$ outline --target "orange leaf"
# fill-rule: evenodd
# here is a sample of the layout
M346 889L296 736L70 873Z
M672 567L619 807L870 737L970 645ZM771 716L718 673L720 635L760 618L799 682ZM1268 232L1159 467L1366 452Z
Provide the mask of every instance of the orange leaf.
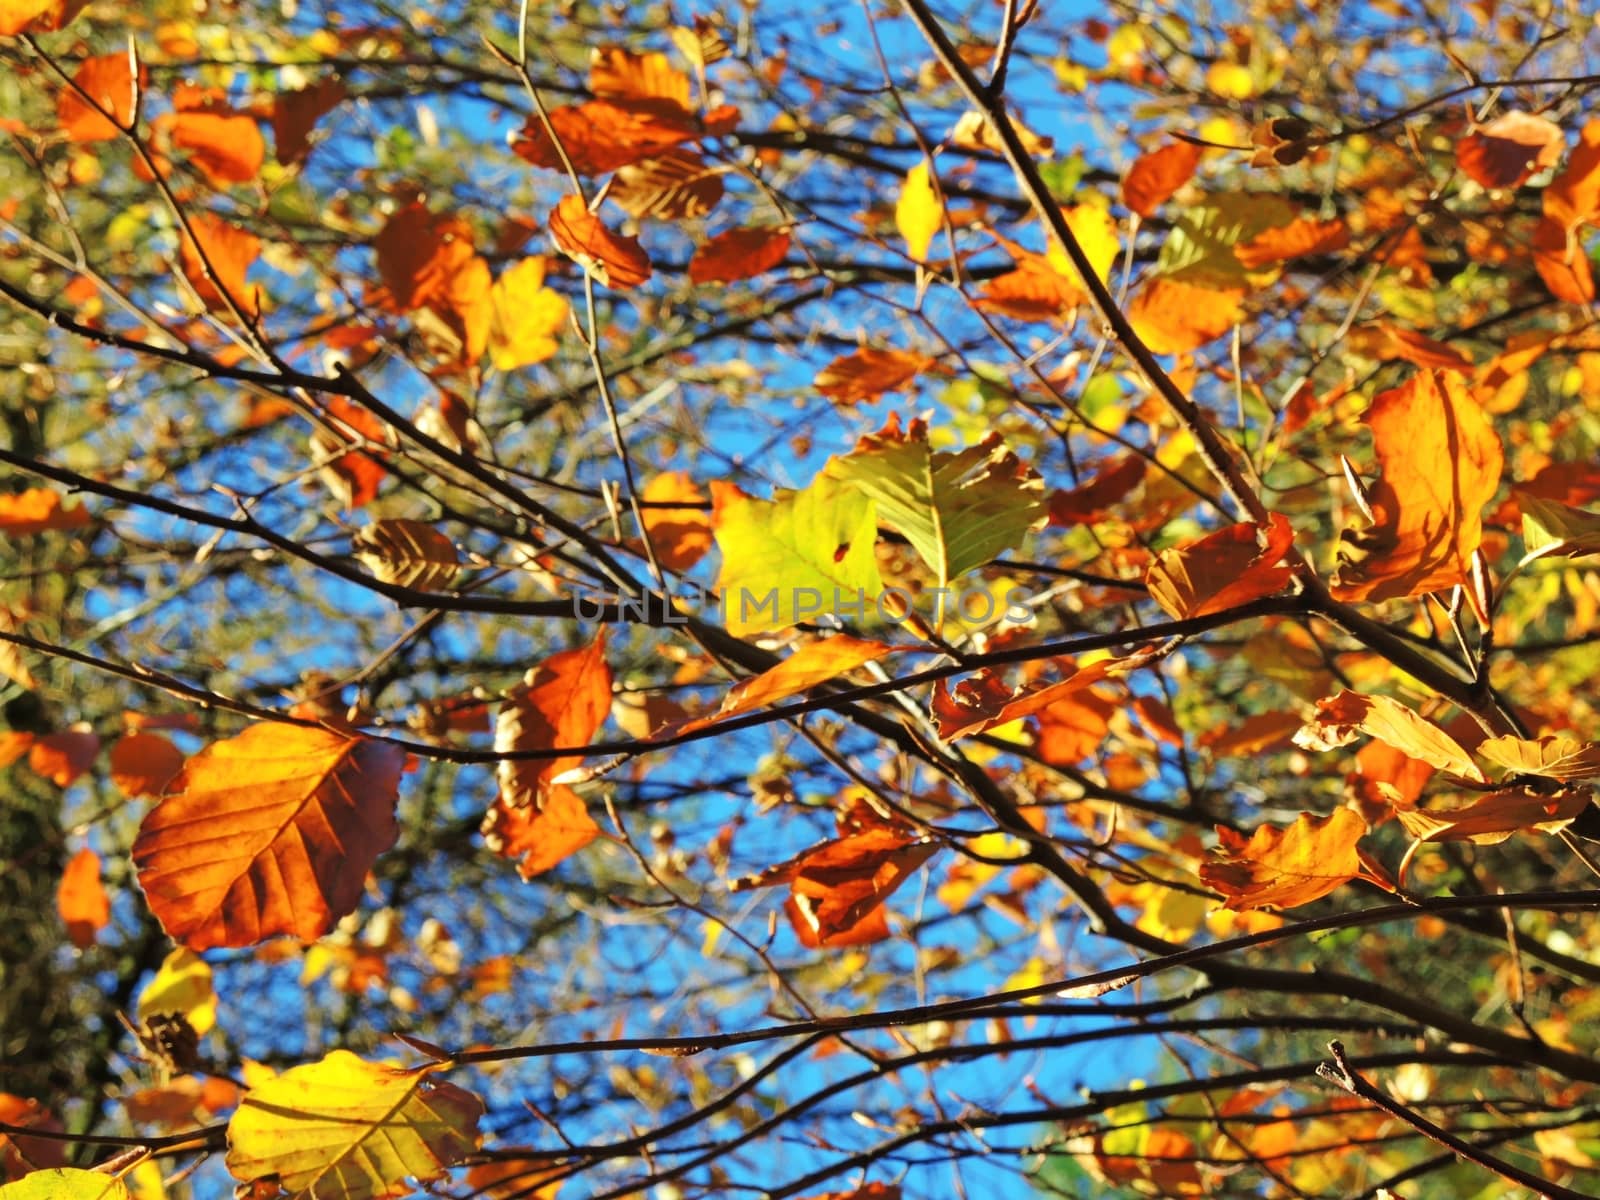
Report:
M660 153L682 143L699 139L706 131L694 114L672 101L656 99L595 99L579 105L558 107L548 114L557 139L553 142L541 116L534 114L511 143L513 152L537 167L558 170L565 169L555 141L564 149L575 171L584 175L605 174Z
M1242 317L1243 289L1216 289L1169 278L1159 277L1147 283L1129 305L1126 317L1152 352L1159 354L1181 354L1198 348L1229 331Z
M121 136L120 126L126 126L132 121L134 89L130 57L126 51L87 58L74 74L73 81L99 108L110 114L110 120L84 100L74 88L68 88L61 93L57 105L58 120L64 134L75 143L111 140ZM146 75L141 66L140 87L144 86Z
M74 946L81 950L94 944L98 931L106 926L110 919L110 903L101 879L100 860L93 850L85 847L72 858L65 869L57 891L58 911Z
M1293 544L1293 531L1286 518L1274 512L1266 529L1248 522L1232 525L1192 543L1162 551L1147 570L1146 582L1153 599L1169 614L1179 620L1225 611L1282 590L1294 575L1291 567L1277 565Z
M391 745L314 728L260 722L232 739L215 742L190 758L171 786L170 794L145 816L131 854L151 910L169 936L190 950L247 946L284 933L308 942L324 935L359 902L368 869L399 835L394 813L405 754Z
M1479 754L1493 763L1519 774L1530 774L1561 780L1600 778L1600 746L1557 734L1529 740L1508 735L1484 740L1476 747Z
M1216 757L1250 756L1289 743L1293 735L1304 723L1295 713L1271 712L1248 716L1236 726L1217 728L1202 734L1199 739L1200 743Z
M407 312L436 303L448 302L454 277L476 259L471 228L462 218L431 213L423 203L413 201L394 213L374 240L378 272L398 311Z
M1126 454L1111 462L1103 465L1093 480L1070 490L1058 490L1052 494L1049 503L1049 518L1052 525L1068 526L1091 523L1102 518L1108 508L1130 494L1144 479L1146 462L1136 455Z
M874 400L887 392L904 390L917 376L936 366L936 360L919 353L890 349L878 349L868 347L835 359L818 373L813 384L821 394L840 403L852 403Z
M1536 172L1552 166L1560 159L1565 140L1560 127L1545 118L1513 110L1478 128L1459 141L1456 148L1457 162L1467 176L1486 189L1517 188Z
M607 197L633 217L673 221L705 217L724 196L723 165L707 164L699 153L679 148L668 150L654 157L619 168L607 192Z
M1292 907L1316 901L1363 872L1356 844L1367 831L1366 823L1354 811L1341 808L1325 818L1303 813L1286 829L1264 824L1246 841L1220 859L1203 863L1199 869L1202 882L1225 897L1224 908L1240 910L1268 907Z
M336 420L330 422L331 429L317 428L311 439L313 451L324 464L325 476L330 487L351 509L362 507L376 498L387 469L373 452L352 448L361 444L361 440L383 444L386 440L387 426L370 412L341 397L333 397L326 402L327 414ZM346 432L342 426L348 426L351 432Z
M1173 141L1138 158L1130 168L1121 185L1121 196L1125 206L1142 217L1149 217L1192 177L1201 160L1202 148L1187 141Z
M1267 266L1297 258L1336 252L1349 245L1350 233L1347 223L1338 218L1324 221L1301 217L1287 224L1263 230L1247 242L1236 244L1233 249L1235 257L1248 270L1255 271Z
M34 742L29 751L29 765L34 771L62 788L67 787L90 768L100 748L100 739L85 727L71 729L47 735Z
M893 652L897 648L886 643L838 635L807 643L786 659L763 673L738 683L727 693L716 715L695 719L671 731L678 732L707 727L720 721L780 702Z
M494 748L497 753L540 751L562 746L583 746L604 723L612 702L612 675L604 657L604 631L588 647L559 652L526 673L525 681L511 690L497 715ZM551 779L582 762L581 754L551 759L509 759L499 763L497 771L503 802L513 809L541 808L551 790Z
M688 266L690 280L697 284L734 282L761 274L778 266L786 257L792 241L792 234L788 228L763 227L733 229L718 235L696 250Z
M1424 368L1469 372L1475 368L1472 360L1461 351L1445 343L1384 321L1379 326L1386 342L1381 351L1385 359L1398 358Z
M258 311L253 290L247 290L246 273L259 255L262 243L254 234L209 212L197 212L189 215L189 223L195 235L192 240L186 232L180 241L181 265L183 272L209 311L225 313L229 311L224 295L231 298L243 313L251 317Z
M0 770L9 767L27 754L37 740L37 736L29 732L17 730L0 730Z
M130 798L160 795L183 767L185 756L168 738L155 733L130 733L119 739L109 755L112 781L124 795Z
M60 494L49 488L32 488L16 494L0 494L0 533L13 537L27 536L53 530L71 530L88 525L92 519L81 503L65 504Z
M1532 241L1534 266L1551 294L1561 301L1577 304L1587 304L1595 299L1596 293L1591 264L1576 236L1569 235L1568 230L1552 217L1544 216L1535 227Z
M563 198L550 216L548 223L554 244L564 254L578 263L601 284L620 289L638 286L651 278L652 270L649 258L634 237L614 233L597 217L588 211L580 197L570 195Z
M265 143L256 120L224 107L200 111L185 111L172 114L158 120L157 126L168 130L170 143L173 147L187 151L191 162L215 188L225 188L231 184L250 182L258 177L265 158Z
M346 96L344 85L335 77L327 76L311 87L279 94L274 100L272 118L276 160L286 166L303 161L310 152L310 135L317 121L340 104Z
M1485 777L1465 749L1446 733L1405 706L1385 696L1346 691L1317 702L1315 717L1296 734L1295 742L1303 748L1324 751L1348 744L1361 733L1366 733L1408 756L1465 779L1482 782Z
M1086 299L1078 280L1063 274L1052 266L1048 256L1025 251L1017 251L1015 269L984 282L977 299L978 307L1024 321L1049 321L1064 317Z
M518 870L523 879L529 879L551 868L595 839L601 832L588 813L582 799L570 788L557 784L550 788L542 808L512 808L500 795L486 814L481 827L486 844L496 853L508 858L519 859Z
M712 537L710 522L705 510L709 500L685 472L664 472L651 479L641 494L643 521L658 559L670 571L688 571L711 549ZM682 505L677 508L652 507L661 505Z
M1035 747L1041 759L1053 765L1071 766L1096 755L1111 732L1110 721L1120 707L1116 701L1108 699L1092 690L1061 696L1039 711Z
M972 734L1043 711L1058 700L1117 674L1141 667L1156 657L1155 651L1145 650L1120 658L1107 658L1077 670L1058 682L1032 690L1014 691L992 672L986 669L957 685L953 692L942 679L936 685L931 706L939 736L947 741Z
M880 908L886 899L938 849L938 844L893 827L877 826L856 834L822 843L783 864L730 884L730 891L789 883L792 890L788 910L803 941L808 945L831 946L859 944L887 937L888 929Z
M9 37L31 31L41 32L59 30L71 21L89 0L0 0L0 37Z
M1591 807L1589 789L1569 789L1552 796L1519 789L1484 796L1461 808L1446 810L1399 810L1396 818L1411 836L1420 841L1435 842L1468 840L1478 844L1499 844L1518 831L1559 832Z
M1542 193L1543 212L1565 230L1600 216L1600 117L1593 117L1586 124L1580 135L1580 144L1572 151L1565 168L1554 177Z
M1369 530L1342 532L1332 593L1338 600L1374 602L1449 588L1465 581L1482 534L1482 515L1498 488L1503 462L1502 446L1494 428L1457 375L1427 371L1378 396L1364 421L1371 429L1383 477L1370 492L1376 522Z
M690 80L686 74L673 67L665 54L657 53L638 54L616 46L595 47L591 52L589 88L597 97L625 100L662 100L687 110L690 104Z

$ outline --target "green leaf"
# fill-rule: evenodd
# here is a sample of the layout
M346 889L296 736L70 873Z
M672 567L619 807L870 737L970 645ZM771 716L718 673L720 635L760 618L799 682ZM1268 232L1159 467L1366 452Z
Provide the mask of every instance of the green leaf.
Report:
M1272 194L1232 193L1211 197L1208 204L1185 210L1178 218L1161 249L1155 273L1206 287L1227 289L1248 286L1251 274L1234 254L1234 246L1249 241L1265 230L1290 224L1298 214L1291 202Z
M1526 559L1549 556L1580 557L1600 552L1600 513L1595 513L1524 493L1518 493L1517 499L1522 515Z
M120 1180L98 1172L72 1168L55 1168L31 1172L18 1182L0 1186L0 1197L4 1200L132 1200L127 1188Z
M925 424L918 419L903 434L895 417L881 432L862 438L854 453L831 461L824 473L847 484L876 503L878 519L907 538L942 586L1020 544L1027 532L1045 519L1042 482L1002 444L997 434L957 453L935 451L929 443Z

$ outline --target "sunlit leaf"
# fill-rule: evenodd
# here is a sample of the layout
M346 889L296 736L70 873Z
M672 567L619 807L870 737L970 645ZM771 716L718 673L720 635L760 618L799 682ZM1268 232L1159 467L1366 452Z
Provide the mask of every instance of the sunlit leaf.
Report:
M342 102L347 94L344 85L336 76L328 75L309 87L277 94L273 99L272 121L276 159L282 165L292 165L304 161L311 149L311 134L318 121Z
M649 279L652 273L650 259L634 237L615 233L587 209L580 197L569 195L561 200L548 219L550 232L556 248L580 265L601 284L619 289L636 287Z
M188 221L193 237L186 231L180 240L180 259L183 273L208 311L230 313L229 300L248 317L257 314L255 291L247 286L245 275L260 255L262 243L254 234L210 212L197 212L189 215Z
M161 794L182 767L185 759L183 752L169 739L158 733L129 733L120 738L113 746L109 757L112 782L126 797L134 798Z
M1485 777L1467 752L1449 735L1405 706L1386 696L1344 691L1336 696L1318 701L1316 715L1295 737L1296 744L1309 749L1325 751L1348 744L1361 733L1374 737L1406 755L1465 779L1482 782Z
M1567 789L1553 796L1519 789L1484 795L1467 805L1450 809L1413 809L1396 811L1397 818L1410 836L1424 842L1469 841L1484 845L1499 844L1518 832L1554 833L1563 830L1588 809L1592 803L1589 789Z
M909 351L867 347L835 359L815 376L814 385L821 394L840 403L850 404L873 400L886 393L902 390L920 375L937 365L935 360L925 355Z
M718 235L695 251L688 268L689 277L696 284L735 282L765 273L782 263L791 245L792 235L789 228L735 228Z
M1561 780L1574 780L1600 777L1600 745L1561 735L1552 735L1531 739L1507 735L1484 740L1477 748L1477 753L1490 762L1517 774L1530 774Z
M33 1172L19 1181L0 1186L0 1197L4 1200L133 1200L130 1191L120 1179L100 1172L74 1168L58 1167Z
M1125 206L1142 217L1149 217L1192 177L1202 158L1202 148L1189 142L1175 140L1139 157L1129 169L1121 184L1121 197Z
M1475 129L1456 144L1457 162L1466 175L1485 188L1502 189L1518 187L1537 171L1553 166L1559 160L1565 143L1560 127L1546 118L1518 111L1510 111Z
M605 639L603 631L589 646L559 652L527 672L522 682L508 692L496 719L494 749L501 754L538 751L585 745L606 720L612 701L612 676L604 655ZM580 754L553 758L507 759L498 764L497 773L503 799L511 808L541 808L560 787L550 780L582 762Z
M670 571L689 571L710 549L713 543L710 521L707 513L708 497L684 472L664 472L651 478L640 495L644 524L658 560ZM682 505L676 508L662 507L668 505Z
M718 711L714 715L689 721L682 729L700 728L780 702L893 652L896 648L886 643L838 635L806 643L775 667L737 684L726 694Z
M65 136L76 143L111 140L121 136L120 126L127 126L132 120L135 89L130 54L124 50L85 59L73 74L74 87L63 87L57 106L58 121ZM147 74L141 66L139 87L147 83Z
M0 535L11 537L29 536L49 531L79 529L89 524L92 518L81 502L66 503L59 493L49 488L32 488L18 493L0 494Z
M1362 872L1362 862L1355 846L1368 829L1365 822L1352 810L1340 808L1325 818L1304 813L1287 829L1262 824L1248 840L1224 850L1220 858L1203 862L1199 872L1205 885L1223 894L1226 909L1299 906L1323 897Z
M99 932L110 921L110 900L101 879L101 865L99 857L93 850L86 847L79 850L67 864L57 890L57 909L71 941L80 950L93 945Z
M1182 354L1205 345L1226 333L1243 318L1243 290L1238 288L1221 290L1166 277L1158 277L1143 285L1127 309L1128 321L1150 350L1158 354Z
M352 552L382 582L427 591L443 590L450 586L458 573L460 560L454 544L449 537L425 522L390 518L376 521L358 531L352 539Z
M926 261L933 238L943 226L943 208L931 180L927 161L921 161L914 165L908 172L902 185L895 212L896 226L907 247L908 256L918 262Z
M137 1013L140 1021L147 1023L153 1018L166 1013L183 1017L195 1032L202 1036L216 1026L217 1004L211 967L191 950L180 947L168 953L155 975L138 994Z
M1222 611L1281 591L1293 576L1292 568L1278 564L1293 544L1293 531L1286 518L1274 512L1266 529L1248 522L1232 525L1197 541L1163 551L1152 564L1145 579L1152 598L1170 615L1179 620Z

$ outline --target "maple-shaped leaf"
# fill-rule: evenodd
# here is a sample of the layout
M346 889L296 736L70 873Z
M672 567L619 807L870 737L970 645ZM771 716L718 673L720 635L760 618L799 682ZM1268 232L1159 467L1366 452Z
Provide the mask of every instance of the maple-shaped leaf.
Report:
M632 288L646 282L652 274L650 259L634 237L615 233L587 209L581 197L570 195L562 198L549 218L549 230L556 248L576 262L600 284L619 289Z
M425 522L387 517L373 522L357 532L351 540L352 553L382 582L428 591L442 590L452 585L459 570L460 558L453 541L446 535Z
M792 242L792 233L788 227L758 227L733 229L718 235L696 250L688 266L689 278L696 284L735 282L762 274L776 267L784 261Z
M728 168L720 164L708 164L700 154L679 147L620 168L607 191L607 198L634 217L671 221L702 218L709 214L723 196L725 189L723 177Z
M1340 601L1380 601L1447 589L1465 582L1482 535L1482 517L1498 487L1504 458L1494 426L1456 374L1433 371L1417 374L1401 386L1379 394L1364 420L1372 432L1382 477L1369 493L1375 522L1369 530L1343 532L1331 592Z
M643 522L658 560L667 570L688 571L709 551L713 543L710 520L706 512L709 497L683 472L663 472L651 478L640 495Z
M1245 293L1243 288L1217 288L1160 275L1146 283L1133 299L1127 310L1128 321L1148 348L1156 354L1182 354L1197 349L1226 333L1243 318L1241 303Z
M0 535L12 537L30 536L49 531L78 529L90 524L92 518L80 502L66 503L58 492L48 488L32 488L18 493L0 495Z
M124 734L113 746L109 758L112 782L125 797L134 798L161 794L183 766L185 755L171 740L158 733L141 733Z
M367 870L399 835L394 813L404 754L395 746L315 728L259 722L233 738L215 742L190 758L162 801L146 815L131 853L150 907L169 936L190 950L251 945L281 933L312 941L326 933L359 902Z
M866 347L835 359L818 373L813 382L819 393L840 403L849 404L874 400L888 392L903 390L918 376L936 366L936 359L911 351Z
M559 335L568 327L570 307L564 296L545 285L547 262L542 256L530 256L506 269L495 282L490 294L493 316L489 337L491 360L497 370L508 371L547 360L557 353Z
M67 1167L54 1167L28 1173L20 1181L0 1186L0 1197L4 1200L133 1200L133 1195L121 1179L101 1172Z
M101 878L100 856L85 846L68 862L57 889L57 909L73 945L81 950L94 944L97 933L110 921L110 903Z
M1468 841L1483 845L1499 844L1518 832L1558 833L1589 809L1592 803L1590 789L1566 789L1554 795L1538 793L1524 789L1513 789L1480 797L1470 804L1454 809L1420 809L1398 810L1395 817L1413 838L1425 842Z
M1020 544L1028 532L1042 525L1046 517L1042 481L992 433L980 444L958 452L936 451L929 441L927 425L919 417L904 432L895 413L882 430L861 438L852 453L831 460L824 473L856 490L875 504L878 520L906 537L942 587Z
M137 1014L140 1022L148 1025L157 1016L181 1016L195 1033L202 1036L216 1026L217 1006L211 967L200 956L188 949L180 947L168 953L156 973L140 992L137 1001Z
M1274 512L1266 528L1247 522L1232 525L1191 543L1161 552L1148 569L1146 581L1153 599L1169 614L1179 620L1219 612L1273 594L1285 588L1293 576L1292 568L1278 564L1293 542L1293 530L1286 518Z
M0 37L10 37L30 31L50 31L62 29L87 5L88 0L0 0Z
M1560 127L1546 118L1518 111L1511 111L1477 127L1456 144L1457 163L1465 174L1486 189L1505 189L1518 187L1534 173L1555 165L1564 147L1564 139Z
M737 636L786 628L817 614L837 612L840 605L873 606L882 589L875 549L878 527L873 503L858 487L847 485L825 472L804 490L779 493L773 500L760 500L723 481L711 481L714 537L723 557L717 581L727 628Z
M1600 745L1563 735L1547 735L1533 740L1507 735L1484 740L1477 746L1477 753L1490 762L1518 774L1528 774L1561 780L1600 778Z
M311 149L310 136L317 122L341 103L347 94L343 83L335 76L327 75L313 85L293 91L280 92L274 97L271 120L274 136L275 157L280 164L288 166L304 161Z
M1270 907L1286 908L1306 904L1322 897L1364 872L1356 842L1368 831L1365 821L1351 809L1340 808L1325 818L1304 813L1288 828L1262 824L1247 841L1241 838L1199 868L1203 883L1223 895L1226 909L1240 910Z
M931 179L927 161L921 161L914 165L908 172L902 184L895 211L896 228L906 243L908 256L918 262L925 262L933 239L943 225L944 211Z
M1061 700L1115 675L1146 665L1156 657L1155 651L1143 650L1121 658L1106 658L1075 670L1068 664L1069 674L1056 682L1038 687L1014 689L992 670L983 669L951 690L942 679L936 685L932 702L932 710L939 736L948 741L1039 713Z
M1202 158L1202 148L1188 141L1172 141L1155 150L1141 155L1133 164L1121 182L1121 199L1127 208L1142 217L1149 217L1192 177Z
M497 715L494 748L500 754L585 745L603 724L612 704L612 674L604 656L605 638L603 630L589 646L559 652L526 673L523 682L510 690ZM582 762L581 755L549 759L509 759L498 763L497 774L504 802L512 808L541 808L557 787L550 780Z
M541 808L514 808L500 795L487 811L479 829L491 852L516 861L520 876L526 881L553 867L597 838L601 833L581 798L569 787L554 784L549 790Z
M882 911L883 902L939 848L939 844L895 827L878 826L815 846L789 861L730 884L730 891L788 883L792 892L786 908L803 942L811 947L855 945L883 939L889 933Z
M228 298L248 317L258 312L254 291L246 285L246 273L260 255L262 243L254 234L210 212L197 212L189 215L188 221L193 237L186 230L180 241L180 267L202 303L213 313L230 313Z
M716 714L692 720L680 726L668 727L674 733L703 727L780 702L895 651L897 647L881 642L836 635L806 643L779 664L756 676L742 681L729 690Z
M1516 497L1521 511L1525 553L1530 557L1579 557L1600 553L1600 514L1520 491Z
M364 1200L410 1195L414 1188L407 1180L430 1181L479 1147L478 1125L485 1107L477 1097L453 1084L436 1080L429 1069L404 1070L368 1062L347 1051L335 1050L317 1062L295 1067L248 1090L228 1125L227 1170L245 1183L269 1180L294 1197Z
M63 133L73 142L89 142L111 140L122 135L119 126L126 127L132 121L135 90L131 56L126 50L84 59L73 75L74 87L63 88L57 103L57 117ZM147 81L147 74L141 65L139 86L143 87ZM85 96L111 119L84 100Z
M1350 743L1361 733L1374 737L1408 756L1465 779L1483 783L1485 777L1465 749L1441 729L1398 702L1386 696L1344 691L1335 696L1317 701L1315 718L1304 725L1293 740L1303 748L1325 751Z
M1333 253L1346 247L1350 241L1350 229L1343 219L1318 220L1300 216L1286 225L1271 227L1261 231L1248 241L1235 244L1233 248L1235 256L1244 267L1253 271L1298 258Z

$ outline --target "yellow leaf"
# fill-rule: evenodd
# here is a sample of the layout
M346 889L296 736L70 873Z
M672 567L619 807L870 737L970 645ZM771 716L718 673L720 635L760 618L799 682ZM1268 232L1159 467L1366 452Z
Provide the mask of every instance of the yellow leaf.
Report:
M1206 87L1215 94L1228 99L1248 99L1255 93L1255 84L1250 70L1241 64L1219 61L1212 64L1206 75Z
M1103 281L1107 278L1119 252L1116 221L1107 211L1094 205L1084 204L1065 210L1063 214L1065 222L1087 257L1097 277ZM1052 242L1046 257L1049 265L1061 275L1081 286L1082 279L1063 248Z
M188 949L178 948L168 954L156 974L138 995L137 1009L141 1022L156 1014L181 1014L198 1035L203 1035L216 1025L217 1010L211 968L204 960Z
M919 262L925 261L933 238L943 224L943 210L932 184L926 162L918 162L907 174L896 208L896 226L907 244L908 256Z
M1283 829L1266 824L1258 828L1247 842L1237 833L1223 860L1202 863L1200 874L1204 884L1224 894L1226 908L1294 907L1321 898L1361 873L1362 865L1355 843L1368 831L1365 821L1351 809L1341 808L1323 819L1303 812L1293 825Z
M247 1182L272 1178L291 1196L308 1200L362 1200L411 1194L406 1179L431 1180L477 1148L483 1104L477 1097L452 1084L434 1082L427 1071L402 1070L364 1061L348 1051L336 1050L320 1061L291 1069L246 1093L228 1127L227 1167L235 1178Z
M491 289L493 312L489 346L493 363L497 370L507 371L547 360L557 352L559 335L568 323L569 304L563 296L544 285L547 264L543 257L535 256L525 259L504 271Z
M129 1190L120 1180L98 1172L72 1168L55 1168L32 1172L17 1182L0 1186L0 1197L4 1200L132 1200Z

